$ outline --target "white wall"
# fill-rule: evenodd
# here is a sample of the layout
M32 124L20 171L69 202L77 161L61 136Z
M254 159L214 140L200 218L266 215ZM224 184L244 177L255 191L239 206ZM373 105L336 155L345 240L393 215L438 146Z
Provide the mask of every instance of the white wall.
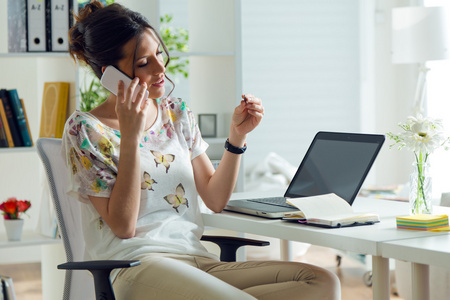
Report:
M413 65L395 65L391 63L391 9L394 7L409 5L409 1L403 0L377 0L375 2L374 45L374 84L375 126L375 131L385 133L390 131L399 133L400 129L397 124L404 121L412 112L411 108L413 99L417 77L417 66ZM390 150L389 147L393 142L387 139L385 144L376 162L377 169L376 184L385 184L406 183L409 179L409 175L412 171L412 165L413 158L412 154L407 151L398 151L394 148Z
M341 0L332 2L307 0L299 1L282 0L278 2L249 0L243 2L242 14L243 40L243 69L244 91L252 92L264 99L266 114L260 127L249 136L249 149L246 158L246 166L259 161L271 150L277 153L297 167L316 130L361 132L385 134L390 131L398 132L397 124L411 114L411 105L417 77L415 65L395 65L391 63L391 11L393 7L409 5L408 0ZM389 150L391 141L387 140L365 184L387 184L406 183L411 170L412 154L405 151Z
M271 152L275 152L297 168L314 136L319 131L337 131L360 132L360 53L359 49L360 37L359 12L360 0L339 0L335 1L317 0L291 0L269 1L247 0L242 2L242 41L243 63L243 82L244 92L253 93L262 99L265 107L265 114L262 124L248 136L248 149L245 157L246 165L250 167L264 159Z

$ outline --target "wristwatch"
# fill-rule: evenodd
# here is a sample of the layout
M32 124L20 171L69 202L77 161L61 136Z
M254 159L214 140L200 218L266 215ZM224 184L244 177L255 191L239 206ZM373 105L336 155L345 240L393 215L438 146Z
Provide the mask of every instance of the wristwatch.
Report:
M229 143L229 140L228 137L225 143L224 148L228 151L235 154L242 154L246 151L247 147L245 143L242 148L238 147L237 147Z

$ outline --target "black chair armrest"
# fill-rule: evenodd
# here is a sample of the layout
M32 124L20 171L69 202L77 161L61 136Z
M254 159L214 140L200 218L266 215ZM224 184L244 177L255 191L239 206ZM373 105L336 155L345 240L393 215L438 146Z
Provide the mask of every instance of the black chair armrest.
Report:
M98 260L96 261L89 261L69 262L61 264L57 266L58 269L81 270L89 270L92 274L94 278L94 282L96 297L96 299L114 300L115 298L110 278L110 274L113 269L120 268L127 268L137 266L141 263L139 260Z
M58 269L86 270L94 269L103 270L107 269L111 270L117 268L127 268L135 266L140 265L140 260L95 260L93 261L86 261L68 262L58 265Z
M236 252L239 247L244 246L265 246L270 245L270 242L244 238L225 236L202 236L201 240L215 243L221 248L220 259L222 261L229 262L236 261Z

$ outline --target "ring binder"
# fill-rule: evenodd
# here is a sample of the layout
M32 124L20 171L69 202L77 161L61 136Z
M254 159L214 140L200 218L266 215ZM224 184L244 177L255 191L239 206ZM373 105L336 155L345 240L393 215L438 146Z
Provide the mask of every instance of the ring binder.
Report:
M27 7L26 0L8 0L8 52L27 52L27 33L26 26L27 28L26 5Z
M71 19L70 12L72 9L72 0L50 0L50 12L48 17L50 20L49 24L50 24L49 32L50 38L50 47L49 51L68 51L68 32L71 25Z
M35 51L38 52L47 51L47 43L46 22L46 18L47 0L27 0L27 39L28 51L31 52Z

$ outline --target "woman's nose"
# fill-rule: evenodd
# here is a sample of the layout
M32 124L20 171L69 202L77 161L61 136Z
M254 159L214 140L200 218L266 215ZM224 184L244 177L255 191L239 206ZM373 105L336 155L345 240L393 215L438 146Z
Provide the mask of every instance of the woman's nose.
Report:
M156 59L156 62L158 63L155 64L154 75L158 75L162 73L165 73L165 69L164 62L162 60L158 59Z

